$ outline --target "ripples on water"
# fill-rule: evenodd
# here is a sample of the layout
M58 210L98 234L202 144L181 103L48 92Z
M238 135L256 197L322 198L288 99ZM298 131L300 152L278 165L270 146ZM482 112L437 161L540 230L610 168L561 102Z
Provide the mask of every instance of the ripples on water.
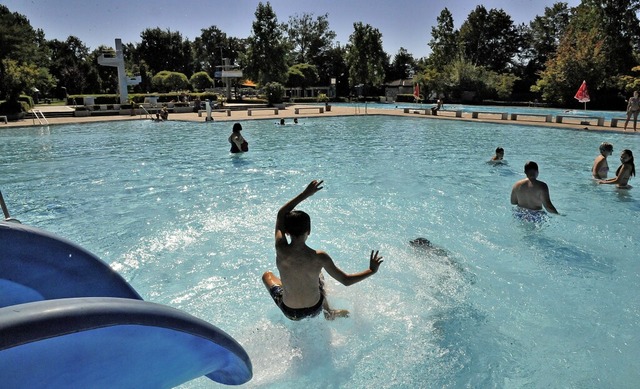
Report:
M640 150L636 136L454 121L370 116L366 117L303 119L303 125L275 126L276 119L242 123L251 151L241 156L228 154L230 123L130 122L1 130L0 147L3 170L0 183L12 214L26 223L44 228L85 246L121 273L147 300L174 306L215 324L235 337L248 350L254 365L254 378L246 387L382 387L576 387L631 387L639 381L637 348L639 329L637 234L639 204L635 189L624 192L592 183L589 170L601 141L610 141L616 149ZM299 207L312 215L311 247L326 249L348 273L365 269L370 249L379 249L386 259L378 275L348 288L327 279L331 304L352 310L352 318L333 322L316 319L296 323L285 320L264 289L259 277L265 270L274 269L273 228L276 210L314 178L325 179L325 188ZM526 225L512 219L509 197L512 184L522 177L522 164L531 158L540 164L540 178L549 184L553 202L564 216L553 216L543 225ZM447 254L412 248L407 241L423 235ZM505 147L508 166L486 165L496 146ZM209 380L199 379L183 386L187 388L211 387Z

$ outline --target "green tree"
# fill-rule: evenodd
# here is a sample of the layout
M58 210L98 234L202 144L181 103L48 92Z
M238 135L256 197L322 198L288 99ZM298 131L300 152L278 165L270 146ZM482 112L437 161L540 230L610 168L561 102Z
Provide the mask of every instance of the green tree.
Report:
M530 50L527 56L529 61L528 65L533 73L542 70L548 59L554 56L569 23L571 15L571 11L567 4L563 2L559 2L552 5L552 7L546 7L543 16L536 16L530 23L529 28L529 38L527 43Z
M158 28L144 30L141 34L141 41L137 48L137 60L145 62L152 73L156 73L168 69L172 71L180 72L188 75L192 74L192 57L191 44L189 40L183 40L182 35L178 32L173 32L168 29L164 31Z
M639 1L626 1L614 2L603 0L584 0L575 10L554 57L548 60L545 68L532 90L540 92L544 100L564 105L574 104L573 96L582 81L586 80L590 88L593 103L601 104L614 100L619 91L621 76L630 74L632 68L637 63L632 54L638 22L635 14L628 14L625 9L619 8L620 4L638 10ZM635 27L624 20L635 18ZM598 103L598 97L603 100Z
M406 79L412 77L416 69L416 62L414 58L405 48L401 47L391 63L389 68L386 73L386 77L387 81L391 81L399 79Z
M260 2L255 13L256 18L252 25L252 34L248 39L248 46L245 71L249 77L263 85L272 82L284 82L288 70L286 57L289 49L284 38L284 33L285 27L279 23L275 14L268 1L266 5Z
M445 7L437 18L437 25L432 27L431 32L432 39L428 42L431 49L431 53L429 57L429 63L433 65L437 71L441 71L456 57L459 50L458 45L458 31L454 29L454 21L451 12Z
M197 91L202 91L213 86L213 80L206 71L202 71L193 74L189 81L193 89Z
M89 54L88 49L78 37L70 36L64 41L60 41L55 39L47 42L48 49L51 56L50 72L58 81L58 87L66 87L69 94L80 94L89 91L98 92L93 89L88 89L89 84L93 86L98 85L95 69L95 65L88 61Z
M304 96L304 92L307 87L315 85L318 81L318 75L316 67L314 65L306 64L296 64L289 68L287 85L289 86L298 87L302 88L303 94Z
M482 66L498 72L503 72L511 67L512 60L518 49L518 36L511 17L502 10L491 9L488 13L484 6L479 5L470 14L459 30L459 41L465 57L475 65Z
M610 59L614 59L609 65L608 74L613 75L629 73L630 69L638 64L637 59L633 57L633 52L640 50L640 23L638 16L640 9L640 0L583 0L578 8L583 10L576 15L576 22L591 26L599 26L604 42L603 50Z
M609 59L606 55L605 42L600 32L600 28L597 24L589 26L581 25L576 20L571 22L569 27L558 48L557 55L548 61L545 69L541 74L540 78L532 90L541 93L543 100L563 105L567 105L574 101L573 95L584 79L590 86L591 95L595 96L594 91L603 87L609 77L606 71Z
M194 71L205 71L211 76L213 76L217 66L222 66L224 56L229 57L230 49L229 40L224 32L223 33L217 26L212 26L201 30L201 35L195 38L193 44L194 66Z
M20 94L29 90L34 87L38 78L35 74L43 74L48 64L48 59L40 46L44 41L44 33L40 30L34 30L26 17L18 13L13 13L5 6L0 3L0 99L12 100L13 108L18 107L17 100ZM43 67L43 73L40 72L39 67ZM20 74L23 70L26 74Z
M285 90L283 85L279 83L275 82L271 82L266 84L263 89L266 95L268 101L270 105L271 105L283 102L283 97L285 93Z
M2 64L5 74L3 80L3 85L6 91L6 99L10 101L17 101L21 93L26 90L35 87L39 75L37 66L34 64L21 64L14 60L8 59L2 60Z
M294 63L307 63L317 65L316 60L324 55L331 47L336 35L329 27L328 14L320 15L314 21L313 14L304 13L301 15L296 15L290 17L287 29L288 37L292 44L293 59Z
M190 85L188 79L185 74L179 72L165 71L158 72L152 79L152 86L156 91L166 93L170 92L175 91L187 90Z
M365 96L368 87L381 85L384 81L385 75L384 71L387 60L387 56L382 47L382 35L379 30L369 25L363 25L361 21L354 24L354 32L350 35L349 42L347 49L347 62L349 69L349 81L352 86L361 85L365 86Z

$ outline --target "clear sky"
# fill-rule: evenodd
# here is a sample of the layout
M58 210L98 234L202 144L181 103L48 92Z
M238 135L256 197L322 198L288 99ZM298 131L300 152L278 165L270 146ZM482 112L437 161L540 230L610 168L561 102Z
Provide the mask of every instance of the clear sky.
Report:
M2 0L11 12L17 12L27 17L33 27L43 29L46 39L66 40L69 35L77 36L91 51L101 45L113 47L115 38L121 38L124 43L140 43L140 32L148 28L159 28L181 33L183 38L193 40L206 28L216 26L230 37L245 38L251 35L251 28L259 0L228 0L224 1L196 0L151 0ZM451 11L457 29L475 7L481 3L488 10L493 8L502 9L510 15L515 24L528 23L537 15L542 15L546 7L558 2L554 0L362 0L271 0L271 5L279 22L287 22L290 16L301 15L306 12L318 16L328 14L329 26L337 35L335 39L343 45L347 43L355 22L369 24L381 32L385 51L393 57L402 46L417 59L428 55L431 29L442 9L446 7ZM578 6L580 0L564 0L571 6Z

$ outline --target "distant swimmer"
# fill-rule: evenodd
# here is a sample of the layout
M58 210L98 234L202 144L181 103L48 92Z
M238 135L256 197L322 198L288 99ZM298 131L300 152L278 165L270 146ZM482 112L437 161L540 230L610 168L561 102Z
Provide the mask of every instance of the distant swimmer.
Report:
M427 238L419 237L410 241L409 240L410 245L417 249L429 250L429 252L439 256L446 256L448 255L447 251L441 248L435 247Z
M324 251L312 249L306 245L306 241L311 231L311 220L307 213L294 209L300 203L322 189L322 181L313 180L304 191L283 205L278 212L275 229L276 264L280 278L268 271L263 274L262 279L265 286L276 304L287 318L291 320L298 320L314 317L323 312L326 319L332 320L338 317L348 317L349 312L345 310L335 310L330 308L326 296L322 274L322 269L343 285L348 286L364 280L377 272L382 262L382 258L377 251L371 251L368 269L358 273L348 274L336 266L331 257ZM290 242L286 239L288 234Z
M538 219L543 219L545 214L543 210L543 206L550 213L559 214L550 199L549 190L547 184L537 179L539 172L538 165L532 161L527 161L524 166L524 172L527 177L515 183L512 189L511 196L511 204L519 206L514 211L516 216L524 220L538 221Z
M242 125L239 123L235 123L233 126L232 133L229 137L228 140L231 145L230 153L239 153L248 151L248 142L244 138L241 133L242 129Z
M607 159L608 156L612 155L613 149L613 145L607 142L603 142L599 148L600 154L595 158L592 169L592 174L593 178L602 180L607 178L608 173L609 169Z
M626 149L622 151L620 159L621 164L616 171L616 177L610 179L602 180L598 181L599 184L615 184L618 188L623 189L628 189L633 188L627 183L632 175L635 176L635 169L634 158L631 150Z
M494 164L507 164L507 162L504 158L504 149L501 147L497 147L495 151L495 155L487 162Z

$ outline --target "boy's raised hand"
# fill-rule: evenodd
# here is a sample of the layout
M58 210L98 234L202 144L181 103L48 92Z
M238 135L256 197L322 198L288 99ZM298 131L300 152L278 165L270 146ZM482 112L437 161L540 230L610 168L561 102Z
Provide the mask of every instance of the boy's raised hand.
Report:
M310 196L314 194L323 188L321 185L323 184L323 180L317 181L319 180L313 180L306 188L303 192L306 196Z
M379 251L375 251L375 253L372 249L370 257L370 270L374 273L378 271L380 265L383 261L382 260L383 256L379 256Z

